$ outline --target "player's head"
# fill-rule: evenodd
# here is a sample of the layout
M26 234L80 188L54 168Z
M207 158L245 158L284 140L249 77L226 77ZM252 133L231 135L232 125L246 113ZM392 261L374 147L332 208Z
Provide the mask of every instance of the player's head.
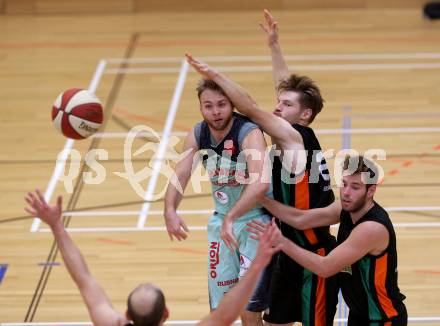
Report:
M379 174L377 166L371 161L361 156L347 156L345 158L342 169L343 173L342 187L340 191L341 203L343 209L353 213L358 211L373 201L373 197L376 190L376 186L378 182Z
M200 106L201 113L204 119L212 129L221 131L228 127L231 122L234 108L233 104L223 91L221 87L211 80L202 79L199 83L196 89L197 90Z
M280 83L277 88L278 98L278 103L276 108L274 114L283 118L292 124L297 123L308 126L313 121L316 116L322 109L324 101L322 97L319 89L315 83L309 77L303 76L299 76L292 74L290 77Z
M130 294L127 301L127 318L132 321L135 326L155 326L162 325L168 317L169 313L165 303L164 293L157 287L151 284L141 284L134 289Z

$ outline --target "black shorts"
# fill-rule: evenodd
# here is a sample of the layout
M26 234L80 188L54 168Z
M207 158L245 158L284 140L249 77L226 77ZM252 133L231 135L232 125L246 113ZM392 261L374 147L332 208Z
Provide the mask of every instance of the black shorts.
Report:
M320 277L299 265L282 252L273 258L271 265L272 271L269 294L269 307L263 318L267 322L277 324L282 324L296 322L302 322L303 326L324 325L332 326L338 302L338 294L339 288L337 275L327 278Z
M246 307L246 310L252 312L262 312L268 308L269 293L269 289L270 275L271 271L268 266L263 270L261 274L258 282L254 289L253 293Z

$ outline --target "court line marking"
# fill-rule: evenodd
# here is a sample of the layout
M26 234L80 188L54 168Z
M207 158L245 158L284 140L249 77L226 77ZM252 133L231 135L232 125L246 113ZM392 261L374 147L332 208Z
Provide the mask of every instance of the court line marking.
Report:
M328 60L341 61L348 60L393 59L440 59L440 53L430 52L417 52L415 53L377 53L330 54L314 54L292 55L288 55L284 56L287 61L311 61ZM181 61L181 57L150 57L146 58L107 58L108 64L131 63L177 63ZM265 62L270 62L271 58L270 56L205 56L200 59L213 62L247 62L252 61L256 62L260 61Z
M186 60L182 60L182 64L177 82L167 117L165 125L159 146L157 157L153 164L153 170L151 178L148 184L147 190L144 197L144 200L152 200L161 168L162 162L165 156L170 135L171 135L173 123L175 119L176 114L185 83L186 77L189 69L189 65ZM150 202L145 202L142 207L137 226L139 228L143 228L146 222L149 208L151 204Z
M402 70L409 69L413 70L416 69L440 69L440 63L378 63L376 64L327 64L305 65L289 65L289 70L296 71L333 71L370 70ZM128 74L152 74L156 73L160 74L175 73L179 71L179 68L167 67L159 67L155 68L111 68L107 69L106 74L121 74L119 73ZM219 66L215 67L220 71L225 72L272 72L272 66Z
M64 170L65 165L69 154L72 148L74 143L74 139L67 139L62 152L60 159L57 159L55 167L52 175L44 195L45 201L49 202L52 196L60 176ZM106 60L102 59L99 62L96 68L88 89L90 92L95 93L96 89L105 70L106 64ZM33 221L31 228L31 232L36 232L41 224L41 221L37 216Z

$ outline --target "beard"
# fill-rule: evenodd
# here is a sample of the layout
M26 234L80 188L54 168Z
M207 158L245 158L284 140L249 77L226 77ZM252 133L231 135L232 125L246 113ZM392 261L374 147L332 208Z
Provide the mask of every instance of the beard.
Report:
M359 211L364 207L367 200L367 192L365 192L365 194L361 197L359 198L355 201L353 201L348 204L344 204L344 202L342 202L342 208L346 211L351 213L355 213Z
M221 131L225 129L228 125L232 119L232 116L227 119L225 119L220 123L213 122L205 120L208 125L213 129L217 131Z

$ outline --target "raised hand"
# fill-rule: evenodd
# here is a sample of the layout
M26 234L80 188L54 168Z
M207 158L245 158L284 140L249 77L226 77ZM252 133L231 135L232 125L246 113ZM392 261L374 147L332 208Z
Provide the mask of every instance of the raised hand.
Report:
M184 240L188 237L187 232L189 232L189 230L186 224L182 218L175 212L170 212L165 215L165 220L167 231L171 241L175 238L179 241Z
M262 223L258 221L257 225L263 225L264 229L258 229L262 230L259 236L259 244L256 257L254 259L253 264L257 264L260 263L265 266L269 263L273 254L281 250L282 250L282 235L273 219L272 221L266 224ZM249 222L248 225L253 223L255 222Z
M221 238L226 245L230 250L233 250L238 248L238 244L233 232L233 221L225 216L222 226L221 231Z
M41 193L41 191L37 189L34 193L30 191L25 198L25 201L28 203L29 207L26 207L25 210L32 215L40 218L51 227L61 222L62 208L62 197L58 196L56 205L49 206Z
M270 46L271 46L277 43L278 43L278 23L267 9L263 10L263 15L266 23L260 22L259 23L259 24L262 29L267 35L268 39L267 39L269 47Z
M187 61L199 74L208 79L213 79L218 75L218 71L214 69L207 64L202 61L195 59L191 54L187 53L185 55Z
M268 229L272 229L272 240L275 241L271 244L274 246L277 246L281 244L283 239L283 237L277 225L276 224L274 219L273 219L268 223L264 223L262 222L257 220L253 220L247 223L248 228L245 230L251 233L252 233L251 238L262 241L261 240L263 236L268 230Z

